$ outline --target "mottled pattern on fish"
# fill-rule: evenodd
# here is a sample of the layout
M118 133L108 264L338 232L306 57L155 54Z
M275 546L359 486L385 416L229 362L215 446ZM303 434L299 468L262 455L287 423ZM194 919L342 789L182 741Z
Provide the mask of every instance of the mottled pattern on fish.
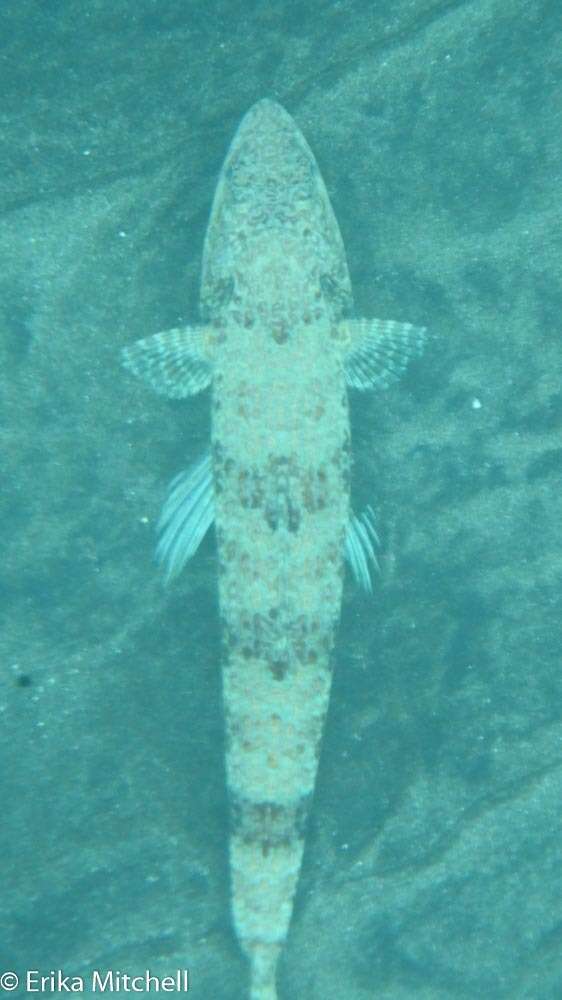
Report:
M227 777L233 808L231 855L234 922L241 942L254 961L255 994L271 980L275 957L287 934L304 842L304 822L315 779L323 723L328 706L332 647L341 604L345 531L349 516L349 422L338 321L350 300L350 283L339 232L316 163L292 121L279 106L263 101L246 116L227 157L212 213L204 252L202 305L225 340L213 372L213 473L220 568L219 593L225 650L223 682L227 735Z
M274 999L276 960L287 934L302 855L307 811L314 787L323 725L328 705L334 641L340 612L345 554L366 587L375 536L370 518L352 522L349 497L350 437L346 383L364 389L399 374L407 360L422 349L423 331L402 323L351 320L351 286L341 236L315 159L292 119L278 104L261 100L244 117L227 156L216 191L204 248L201 299L204 326L165 333L139 342L125 352L128 366L168 395L187 395L212 382L212 481L208 459L175 482L163 514L160 553L172 576L192 553L215 515L219 562L219 600L222 623L224 706L227 736L226 762L232 821L230 844L233 919L237 935L252 964L252 1000Z

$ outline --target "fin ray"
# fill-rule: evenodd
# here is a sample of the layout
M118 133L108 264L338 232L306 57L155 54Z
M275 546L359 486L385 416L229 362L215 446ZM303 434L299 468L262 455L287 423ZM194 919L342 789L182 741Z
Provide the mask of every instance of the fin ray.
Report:
M353 515L348 526L345 543L345 554L356 582L368 593L372 594L371 568L379 570L375 549L380 543L374 524L374 514L372 509L369 505L360 516Z
M173 479L158 522L159 539L156 551L157 561L164 567L166 583L178 575L196 551L214 520L214 504L211 455L208 449L199 460L188 469L180 473Z
M398 379L410 361L421 355L427 338L426 328L389 320L367 319L342 321L350 346L345 362L345 373L347 384L351 387L362 390L380 386L385 387Z
M170 398L183 398L197 393L209 386L211 379L211 367L205 355L205 327L189 327L171 329L137 341L122 350L123 365L130 371L150 384L155 391Z

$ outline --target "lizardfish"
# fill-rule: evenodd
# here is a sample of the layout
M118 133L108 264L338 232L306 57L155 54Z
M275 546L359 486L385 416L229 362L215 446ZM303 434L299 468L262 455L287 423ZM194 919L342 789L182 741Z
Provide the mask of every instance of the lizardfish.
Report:
M352 291L342 238L314 156L292 118L278 103L262 99L248 111L238 128L220 174L204 244L200 301L203 323L155 334L124 349L125 366L168 397L186 397L212 385L211 449L192 468L175 479L161 514L158 553L169 578L177 575L215 521L218 553L227 779L231 814L230 857L233 920L238 940L251 963L251 1000L274 1000L277 959L287 935L303 850L306 819L313 790L330 690L334 640L340 614L345 557L359 582L369 590L377 540L371 510L356 518L350 511L350 434L347 391L388 384L422 350L426 329L386 320L352 318Z

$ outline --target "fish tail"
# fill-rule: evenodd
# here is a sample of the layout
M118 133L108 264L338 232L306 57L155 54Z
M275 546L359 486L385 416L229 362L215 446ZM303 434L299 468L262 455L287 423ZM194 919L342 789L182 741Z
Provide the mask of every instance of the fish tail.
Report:
M231 838L230 853L233 919L240 944L251 963L251 1000L276 1000L275 977L278 957L287 936L303 852L304 841L302 837L288 832L286 842L267 846L262 837L266 831L255 830L256 839L247 839L235 833ZM287 810L287 819L292 826L294 810Z
M331 678L328 663L319 658L314 664L293 661L282 674L270 663L239 655L226 664L223 677L227 738L227 774L231 811L230 861L231 868L233 921L238 939L251 964L251 1000L275 1000L275 973L278 957L288 932L304 847L305 827L316 776L322 728L328 706Z

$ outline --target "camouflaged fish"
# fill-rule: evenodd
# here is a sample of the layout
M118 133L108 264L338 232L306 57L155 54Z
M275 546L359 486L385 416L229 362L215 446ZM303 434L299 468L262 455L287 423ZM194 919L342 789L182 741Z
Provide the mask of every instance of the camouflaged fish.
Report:
M251 108L239 126L220 175L204 245L201 292L202 325L170 330L140 341L124 350L125 365L166 396L185 397L212 385L211 449L193 468L175 479L162 512L158 553L170 578L180 572L214 520L218 547L227 777L231 811L230 855L233 921L240 944L251 962L251 1000L274 1000L277 958L287 935L303 850L306 817L315 782L323 725L328 706L334 639L340 613L345 557L359 582L369 590L376 540L371 511L356 519L349 512L350 442L347 387L366 389L390 382L423 347L424 329L389 321L351 319L352 293L342 239L316 161L299 129L283 107L264 99Z

